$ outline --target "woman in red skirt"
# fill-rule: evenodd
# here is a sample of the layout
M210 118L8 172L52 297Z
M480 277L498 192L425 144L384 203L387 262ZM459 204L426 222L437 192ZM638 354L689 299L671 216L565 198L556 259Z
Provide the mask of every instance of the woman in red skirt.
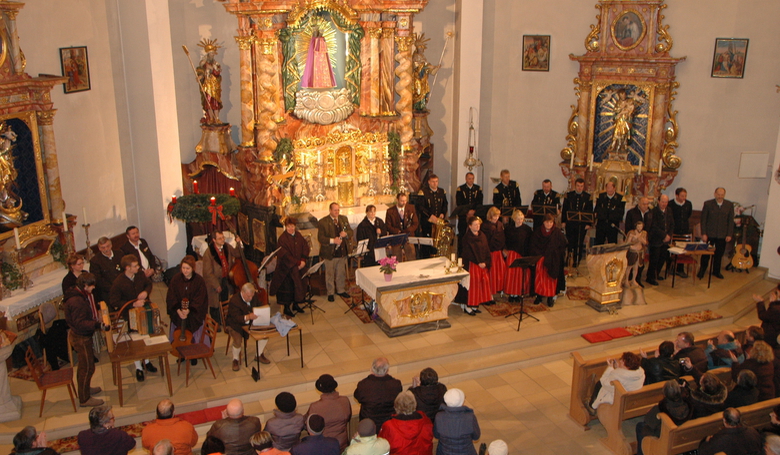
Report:
M547 297L547 306L552 308L557 292L558 279L566 279L562 276L559 276L567 245L567 239L559 228L555 226L555 220L553 214L546 214L541 228L533 232L531 240L530 251L531 256L541 255L536 268L535 285L536 299L535 304L541 303L543 297Z
M506 227L505 231L507 255L506 262L507 269L505 291L509 296L509 302L520 302L520 295L525 295L530 293L530 281L531 273L529 268L508 268L512 263L519 258L529 256L528 252L532 233L532 228L524 223L525 217L521 210L514 210L511 221Z
M490 286L493 293L499 293L504 291L507 268L503 254L506 245L504 227L503 223L499 221L500 211L497 207L491 207L487 213L487 222L481 224L480 231L485 234L487 239L491 258L491 264L489 272L489 276Z
M465 269L469 271L470 278L469 283L468 301L467 305L463 305L463 311L471 316L481 312L478 308L480 304L491 302L493 293L490 288L488 272L491 265L491 257L486 236L480 231L481 219L477 217L471 217L467 220L468 230L462 240L462 257Z

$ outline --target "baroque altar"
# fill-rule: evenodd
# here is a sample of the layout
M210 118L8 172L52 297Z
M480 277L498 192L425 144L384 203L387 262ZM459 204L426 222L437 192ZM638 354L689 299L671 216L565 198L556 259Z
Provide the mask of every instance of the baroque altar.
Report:
M595 197L602 192L607 181L612 181L631 207L642 195L654 200L674 181L682 161L677 155L678 135L677 113L672 106L679 85L675 77L676 65L686 59L670 57L673 42L668 25L663 25L665 0L600 0L595 6L599 13L585 40L586 54L569 57L579 63L580 69L574 81L578 103L571 106L572 111L568 124L567 146L561 151L561 168L572 189L577 178L585 178L587 190Z

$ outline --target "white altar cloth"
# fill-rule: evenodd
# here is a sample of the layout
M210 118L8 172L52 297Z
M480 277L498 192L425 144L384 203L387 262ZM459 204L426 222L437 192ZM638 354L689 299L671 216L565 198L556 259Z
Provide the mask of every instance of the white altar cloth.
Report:
M5 313L5 316L10 319L40 305L49 300L53 299L62 295L62 280L68 272L64 269L59 269L33 279L34 286L25 291L22 289L14 290L11 297L0 301L0 311Z
M399 263L391 281L385 281L384 274L379 270L380 266L361 268L356 270L356 284L364 290L372 299L376 299L379 293L403 289L413 285L433 285L444 282L460 281L462 285L469 275L466 271L455 273L446 274L444 268L446 259L442 257L433 258Z

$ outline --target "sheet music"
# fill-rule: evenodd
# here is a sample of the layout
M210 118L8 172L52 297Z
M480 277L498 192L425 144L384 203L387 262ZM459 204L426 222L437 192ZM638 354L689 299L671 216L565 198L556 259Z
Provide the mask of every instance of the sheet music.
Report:
M263 306L261 307L257 307L253 308L253 313L258 316L257 318L252 321L252 326L266 326L270 324L270 306Z
M413 244L422 245L433 246L433 239L428 237L409 237L408 239L408 243Z
M374 249L375 260L378 262L378 261L387 257L386 252L386 248L378 248Z

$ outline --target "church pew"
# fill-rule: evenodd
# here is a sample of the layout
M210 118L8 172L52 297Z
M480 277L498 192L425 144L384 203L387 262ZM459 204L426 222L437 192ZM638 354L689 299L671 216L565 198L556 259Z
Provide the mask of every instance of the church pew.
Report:
M573 359L572 374L572 381L570 398L569 417L582 427L587 430L589 422L596 418L589 414L583 403L583 399L589 399L595 384L600 378L607 366L607 359L616 356L605 356L589 360L585 360L579 352L575 351L571 354ZM702 337L699 337L695 344L703 349L707 347L707 341L716 337L717 333ZM645 347L644 351L652 356L659 345ZM735 332L736 339L744 341L744 330ZM681 327L679 331L684 331L685 327ZM639 354L638 350L633 352Z
M675 425L666 413L660 413L659 418L662 423L660 437L647 437L643 439L643 452L648 455L673 455L697 449L702 439L717 432L723 427L722 420L722 413L717 413L709 416L691 420L679 426ZM770 413L774 407L780 403L780 398L776 398L738 408L741 413L743 424L760 430L770 424Z
M627 392L619 381L611 382L615 387L615 396L612 404L601 404L597 410L597 416L607 433L607 437L600 440L609 450L618 455L632 455L635 451L635 446L628 441L633 438L633 434L628 437L623 433L622 423L626 420L643 416L663 398L663 392L664 382L647 385L636 391ZM731 383L731 368L719 368L709 371L726 384ZM683 379L692 382L693 376L684 376Z

